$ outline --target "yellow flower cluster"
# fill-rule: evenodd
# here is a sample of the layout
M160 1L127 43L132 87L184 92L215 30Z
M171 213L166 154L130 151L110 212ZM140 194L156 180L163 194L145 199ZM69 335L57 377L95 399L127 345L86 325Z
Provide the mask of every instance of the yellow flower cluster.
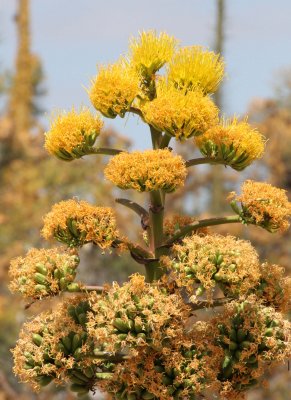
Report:
M163 32L158 37L154 31L143 32L140 33L139 38L131 38L130 43L130 60L131 64L141 76L150 78L154 74L167 62L172 58L177 44L177 40Z
M237 206L234 208L241 216L246 223L250 223L258 225L271 232L279 231L283 232L287 230L289 226L288 218L291 216L291 204L288 200L285 190L277 188L268 183L260 182L255 182L251 180L247 180L243 185L241 189L242 193L239 197L235 192L230 193L229 200L241 202L242 209L240 211Z
M75 158L79 158L86 154L90 148L94 145L96 139L99 134L103 124L99 116L93 116L88 109L83 109L77 113L73 108L70 112L58 114L52 123L49 131L45 135L45 147L50 154L55 155L62 160L69 161Z
M228 165L237 170L242 170L252 163L255 160L259 158L263 155L265 144L265 139L257 130L253 128L245 121L239 121L235 118L230 121L224 121L219 125L212 127L202 135L196 138L195 137L196 143L203 155L212 159L216 162Z
M173 257L170 265L171 277L176 283L178 287L185 287L190 295L193 302L197 301L197 297L203 294L206 289L207 295L211 300L212 290L217 284L221 288L225 295L239 296L246 293L258 283L260 278L260 270L257 253L250 243L231 236L212 235L200 236L195 234L185 238L181 244L177 244L173 246ZM197 289L195 293L195 286Z
M54 205L51 210L44 218L44 226L42 230L42 234L45 239L55 238L71 247L81 246L86 243L92 242L103 249L110 247L118 235L115 218L112 209L108 207L97 207L90 204L85 201L72 200L63 201Z
M122 189L133 189L142 192L148 192L161 189L170 192L183 185L187 173L184 161L181 156L174 155L167 149L161 149L157 150L149 150L141 152L137 151L130 153L123 152L113 157L105 169L105 174L106 178Z
M114 118L118 115L124 117L125 113L129 110L133 101L139 92L139 80L138 76L128 64L123 60L107 66L100 66L96 78L92 81L92 85L89 91L89 95L91 102L95 108L108 118Z
M276 312L273 308L263 306L258 302L256 298L249 298L245 301L240 303L233 302L225 306L224 312L213 319L209 324L217 326L217 332L214 336L218 346L224 350L224 358L221 364L221 370L217 377L221 382L220 394L222 398L234 400L240 398L250 388L256 386L259 380L267 369L289 358L291 353L290 329L291 325L289 321L283 319L281 314Z
M188 46L180 49L174 56L170 62L168 68L168 80L174 84L178 88L182 88L186 90L201 90L206 94L215 92L217 89L224 76L224 63L221 57L213 52L207 50L200 46Z
M169 135L174 137L178 140L182 141L191 137L199 135L203 133L213 126L218 123L218 109L211 100L207 96L203 96L202 92L197 91L185 93L184 91L173 88L175 87L161 84L157 93L157 97L153 101L145 103L142 109L145 121L153 126L160 131L164 131Z
M150 284L146 283L143 276L136 274L131 277L130 281L121 286L115 283L99 301L95 301L95 296L92 297L91 306L93 312L88 315L89 319L87 325L89 334L96 339L97 346L106 343L106 350L112 352L126 349L130 350L132 355L137 355L139 350L148 347L156 350L161 349L171 337L179 336L183 330L185 321L187 320L190 311L178 294L169 294L166 290Z
M76 270L79 260L78 256L66 252L62 252L58 249L31 249L24 258L19 257L12 260L9 271L9 275L12 280L9 287L12 292L19 292L25 297L30 297L37 299L48 296L52 296L58 294L61 290L75 291L79 289L79 285L73 282L76 274Z

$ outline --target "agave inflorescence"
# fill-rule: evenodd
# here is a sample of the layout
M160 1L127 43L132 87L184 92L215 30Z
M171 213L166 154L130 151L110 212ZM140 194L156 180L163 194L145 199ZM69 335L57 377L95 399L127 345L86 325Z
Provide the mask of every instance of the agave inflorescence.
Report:
M107 118L123 117L128 113L137 114L150 128L152 143L151 150L129 152L95 145L103 124L99 114L93 115L87 108L58 115L46 135L46 149L61 160L71 161L82 156L104 154L112 156L105 170L105 177L122 190L134 190L149 197L148 210L128 199L117 199L118 203L128 207L140 216L145 246L133 242L118 233L114 211L109 207L92 205L85 201L73 199L56 203L45 217L42 233L45 239L55 239L67 247L44 250L31 249L24 258L19 257L11 262L11 290L36 300L67 292L70 298L56 307L52 312L43 313L25 325L14 351L15 373L37 390L53 381L59 385L70 383L71 390L81 396L98 388L117 400L161 400L198 399L210 390L224 399L241 399L250 388L260 383L265 369L288 358L291 353L290 324L283 314L290 309L291 283L280 266L260 262L256 251L248 241L212 233L208 227L221 224L239 223L256 225L271 232L287 230L291 207L285 192L268 184L248 181L243 185L241 196L231 193L230 199L235 215L204 219L188 216L165 216L166 197L184 185L188 167L207 163L224 165L240 171L262 156L265 144L264 137L244 120L219 121L217 108L209 96L217 89L224 75L224 63L221 57L200 46L180 47L174 37L149 31L131 40L129 54L113 64L100 66L88 92L93 106ZM103 250L116 249L128 251L134 260L145 266L145 277L137 273L121 286L116 283L102 287L75 282L78 263L78 249L87 244L98 246ZM202 154L202 158L185 160L168 146L172 139L182 142L192 139ZM218 307L218 312L205 316L203 310ZM165 76L158 76L158 71L165 66Z

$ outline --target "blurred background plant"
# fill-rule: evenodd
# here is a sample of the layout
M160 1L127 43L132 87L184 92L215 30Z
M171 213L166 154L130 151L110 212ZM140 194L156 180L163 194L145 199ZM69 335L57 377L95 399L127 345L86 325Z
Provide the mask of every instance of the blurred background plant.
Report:
M43 112L41 99L47 92L41 60L31 50L31 41L29 0L18 0L15 21L18 40L14 70L8 72L2 71L0 77L0 95L3 99L0 120L0 260L0 400L21 399L71 399L73 395L63 390L53 392L49 389L40 394L34 394L25 386L17 383L11 372L12 363L9 349L14 345L19 327L23 323L24 305L15 296L11 297L7 288L7 272L11 258L24 253L32 246L45 246L40 241L39 232L42 222L42 217L50 208L51 204L74 196L94 202L111 205L118 194L98 171L102 171L107 161L105 157L76 160L77 167L73 168L48 156L43 149L44 131L40 117ZM265 179L291 193L291 72L286 70L276 77L276 85L272 99L254 99L247 110L251 120L269 140L265 157L257 163L255 169L251 167L240 175L227 171L223 168L201 166L199 175L190 172L184 190L188 192L185 203L181 203L181 193L171 204L172 212L187 213L191 215L205 212L210 208L212 213L223 212L225 193L247 178ZM123 282L134 269L131 258L100 254L100 257L96 257L96 249L85 245L82 258L87 268L81 268L88 284L97 277L100 284L113 279ZM270 237L265 231L249 228L247 232L242 226L233 226L230 233L250 239L255 245L264 260L267 254L271 262L278 263L291 272L289 263L291 253L290 232ZM270 388L259 389L248 395L250 399L288 400L290 391L290 372L282 367L266 378L270 381ZM225 45L226 0L216 0L217 7L214 50L223 54ZM115 131L108 130L107 135L103 135L104 147L129 147L131 143ZM128 227L135 225L128 222L132 216L123 210L118 216L120 225L126 233ZM185 147L178 148L185 158L192 158L196 150L190 144L185 151ZM223 87L215 93L217 106L223 109L224 99ZM33 304L28 312L34 314L43 306L37 308ZM108 265L110 258L110 269L103 267ZM217 230L224 233L223 228Z

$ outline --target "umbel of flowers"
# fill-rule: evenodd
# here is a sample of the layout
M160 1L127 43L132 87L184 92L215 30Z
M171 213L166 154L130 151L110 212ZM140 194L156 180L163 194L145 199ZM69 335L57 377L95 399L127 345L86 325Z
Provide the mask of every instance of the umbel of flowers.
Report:
M265 144L263 136L245 120L241 121L235 117L229 120L219 119L219 112L211 97L224 77L224 61L220 56L200 46L180 47L174 37L149 31L131 39L129 53L110 66L100 65L87 92L97 114L84 107L56 114L45 137L45 146L49 153L66 162L88 155L99 156L103 154L111 156L104 172L106 178L122 190L134 190L149 200L146 209L128 198L117 199L118 204L129 208L140 217L144 243L131 242L117 228L114 210L102 204L97 205L74 199L56 203L44 218L43 238L61 242L62 246L49 249L30 249L26 256L11 261L11 290L35 301L67 292L66 299L50 312L41 314L24 325L13 353L15 362L14 370L21 380L28 383L36 390L52 382L58 385L70 384L70 389L79 396L100 389L113 399L128 400L160 400L199 399L211 392L223 399L242 399L250 388L261 384L265 370L291 356L290 322L283 317L290 309L291 279L284 276L284 268L261 262L250 242L230 236L221 236L210 230L211 226L233 223L251 224L272 232L288 230L291 207L284 191L262 182L247 181L243 184L241 194L231 193L229 199L233 215L203 219L180 215L170 216L166 214L168 197L184 184L188 169L200 164L222 164L240 172L263 155ZM102 287L76 282L80 248L87 243L100 247L103 251L127 251L138 264L144 264L145 277L137 273L121 286L116 283ZM102 115L107 118L123 117L128 113L134 113L149 127L152 149L131 152L98 146L98 136L102 134ZM203 157L185 160L168 146L171 141L194 141ZM158 74L163 66L164 75Z

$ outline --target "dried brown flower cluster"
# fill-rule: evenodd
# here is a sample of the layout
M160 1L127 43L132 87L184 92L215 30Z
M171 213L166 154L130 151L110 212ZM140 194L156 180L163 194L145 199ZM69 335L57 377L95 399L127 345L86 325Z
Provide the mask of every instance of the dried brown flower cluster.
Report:
M285 270L283 267L273 264L263 263L260 269L261 277L258 286L253 290L261 300L262 299L263 303L269 306L273 306L277 310L285 312L291 309L291 277L285 277Z
M110 247L118 235L114 214L111 208L107 207L97 207L90 204L85 201L72 200L63 201L54 205L51 210L44 218L44 226L42 232L43 236L47 239L54 238L72 247L77 247L89 242L92 242L103 249Z
M208 391L224 400L244 399L248 389L260 384L264 370L291 357L290 324L283 313L290 311L291 281L280 266L260 262L256 252L249 242L230 236L220 236L209 230L211 226L230 223L255 224L271 232L287 230L291 209L285 192L265 183L245 182L241 196L231 193L231 205L235 215L203 219L178 215L166 216L168 195L185 184L187 168L202 164L225 164L240 172L263 154L265 141L261 134L246 122L235 119L219 122L217 108L208 95L216 91L224 75L224 63L220 56L199 46L181 47L173 37L148 31L131 40L129 53L114 64L100 67L89 91L89 96L94 107L107 118L123 117L131 111L150 127L152 150L127 152L119 149L93 147L102 125L101 119L85 110L79 113L72 111L57 117L46 137L46 149L65 162L87 155L105 154L112 157L105 168L105 177L122 190L133 189L149 197L141 204L120 197L117 202L139 215L144 239L143 246L119 235L113 210L72 199L55 204L44 218L43 236L47 239L54 238L66 245L68 249L30 250L25 257L12 260L10 272L12 278L11 289L35 300L65 292L69 298L50 312L43 313L25 325L14 350L15 374L38 390L52 381L58 385L70 384L71 390L81 396L98 388L115 400L195 400L206 397ZM115 283L104 286L88 286L74 282L78 260L75 249L90 243L105 249L123 249L129 252L134 261L145 267L145 277L136 272L122 285ZM173 138L183 141L194 136L203 157L186 160L172 152L170 142ZM162 77L156 74L164 65L166 71ZM82 292L72 298L72 291Z
M104 386L104 390L121 399L126 399L131 396L136 399L158 399L167 400L170 398L184 398L195 399L207 388L212 385L216 378L215 373L221 360L222 352L211 343L207 343L207 350L205 347L206 343L199 340L194 341L193 338L184 336L181 343L175 342L171 343L171 350L167 349L160 353L153 351L142 353L120 365L115 370L113 379L107 382Z

